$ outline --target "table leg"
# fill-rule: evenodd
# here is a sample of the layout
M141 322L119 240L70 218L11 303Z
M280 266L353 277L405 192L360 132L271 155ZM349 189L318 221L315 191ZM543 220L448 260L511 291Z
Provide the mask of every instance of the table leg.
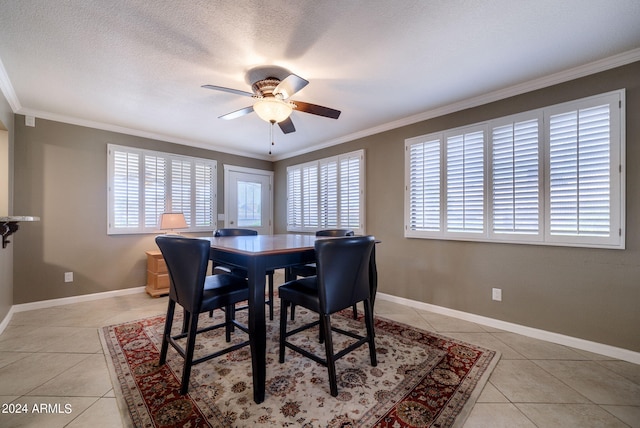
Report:
M266 269L264 264L259 257L252 257L248 266L249 300L249 321L248 325L250 338L250 344L252 359L253 386L254 394L254 401L258 404L264 401L265 394L266 372L266 335L265 312L265 285Z

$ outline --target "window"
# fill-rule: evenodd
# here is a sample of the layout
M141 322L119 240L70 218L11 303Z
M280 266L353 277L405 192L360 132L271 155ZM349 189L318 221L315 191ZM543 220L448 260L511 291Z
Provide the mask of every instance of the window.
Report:
M273 234L273 171L269 171L224 164L224 220L225 227L241 227L254 229L260 234Z
M262 227L262 195L263 191L261 183L237 180L237 204L236 208L238 213L238 219L237 221L238 227L245 228L258 227Z
M442 229L441 218L441 163L440 159L442 142L440 138L428 139L417 139L407 147L407 163L406 170L409 175L407 197L409 198L408 205L408 217L406 224L408 230L419 233L424 232L438 232Z
M491 221L490 236L497 239L501 236L516 239L520 236L532 239L539 235L541 221L540 210L541 206L540 143L540 126L541 118L538 112L526 114L495 121L492 125L491 144L490 148L491 154L490 180L491 186Z
M484 151L485 133L484 129L471 129L445 135L446 183L445 191L446 207L446 231L453 233L470 233L475 234L483 232L484 216Z
M452 130L409 139L405 143L405 237L470 240L610 248L624 248L624 90L605 94Z
M287 167L287 231L296 231L313 232L321 229L336 228L348 228L357 233L364 233L364 150L359 151L298 165Z
M213 160L195 158L114 145L108 145L108 234L157 233L160 215L164 212L184 212L189 231L208 231L214 228L217 215L216 202L216 174L217 162Z

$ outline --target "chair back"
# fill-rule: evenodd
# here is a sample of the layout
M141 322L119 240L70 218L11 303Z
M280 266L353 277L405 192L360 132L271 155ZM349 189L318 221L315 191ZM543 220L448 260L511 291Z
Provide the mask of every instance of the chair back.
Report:
M353 230L345 229L323 229L325 230L320 230L316 232L316 236L331 237L335 237L354 236L354 232Z
M173 235L156 237L156 242L161 251L166 264L170 280L170 298L191 313L196 314L200 313L202 299L209 260L210 242L202 239L189 238Z
M345 237L338 239L325 239L317 240L315 244L317 271L317 276L320 310L326 315L350 307L354 304L370 297L369 268L371 254L376 239L372 236L360 236L358 237Z
M238 236L254 236L259 234L256 230L239 228L223 228L221 229L217 229L214 233L214 237Z

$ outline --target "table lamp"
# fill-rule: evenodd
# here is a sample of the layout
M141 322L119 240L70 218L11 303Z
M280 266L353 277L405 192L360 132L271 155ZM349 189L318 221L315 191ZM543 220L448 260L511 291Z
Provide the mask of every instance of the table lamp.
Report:
M183 213L162 213L160 221L160 230L168 230L167 234L179 234L178 232L174 232L174 229L183 229L188 227Z

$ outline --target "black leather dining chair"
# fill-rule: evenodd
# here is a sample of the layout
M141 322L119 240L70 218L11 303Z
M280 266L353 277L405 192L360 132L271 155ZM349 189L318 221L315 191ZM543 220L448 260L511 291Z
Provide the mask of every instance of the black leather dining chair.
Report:
M311 264L299 265L289 268L289 275L291 279L297 279L297 277L309 277L317 274L316 263L309 263ZM354 236L354 231L349 229L324 229L316 232L316 237L337 237ZM357 306L353 305L353 318L357 320ZM295 320L295 306L292 306L291 311L291 320Z
M291 279L295 279L298 277L307 277L311 276L316 275L316 263L310 263L312 264L299 265L291 267L290 270ZM354 231L347 229L324 229L316 232L315 235L319 237L335 237L354 236Z
M257 230L242 228L223 228L215 230L214 237L237 236L257 236L258 234ZM274 270L267 270L268 286L268 298L265 302L269 308L269 316L270 320L274 320L273 307L274 281ZM213 264L213 273L229 273L246 278L247 276L247 271L243 269L231 266ZM248 307L246 306L234 309L237 310L245 309Z
M194 359L196 336L201 333L224 327L226 343L231 341L232 325L248 333L248 328L232 318L234 304L248 299L248 289L247 282L243 277L227 274L207 275L210 247L210 242L206 240L164 235L156 237L156 242L166 263L170 281L169 299L159 361L160 366L166 363L169 344L184 358L180 394L185 395L188 391L191 366L241 348L249 344L248 340ZM225 307L225 322L198 329L199 314ZM181 333L176 335L171 334L176 303L184 308L185 322ZM177 341L186 338L186 343L184 347Z
M329 378L331 395L335 397L338 393L336 375L335 361L366 343L368 344L372 367L377 365L374 335L373 315L369 277L369 262L375 241L373 236L361 236L338 239L317 240L315 244L317 267L317 275L287 282L279 287L279 294L281 301L279 362L283 363L285 359L285 348L289 348L327 367ZM366 336L331 326L331 315L363 301ZM286 338L318 325L325 344L325 358L316 355L290 342ZM304 307L319 314L319 319L291 331L287 332L287 308L293 304ZM345 348L336 353L333 348L333 331L357 339Z

